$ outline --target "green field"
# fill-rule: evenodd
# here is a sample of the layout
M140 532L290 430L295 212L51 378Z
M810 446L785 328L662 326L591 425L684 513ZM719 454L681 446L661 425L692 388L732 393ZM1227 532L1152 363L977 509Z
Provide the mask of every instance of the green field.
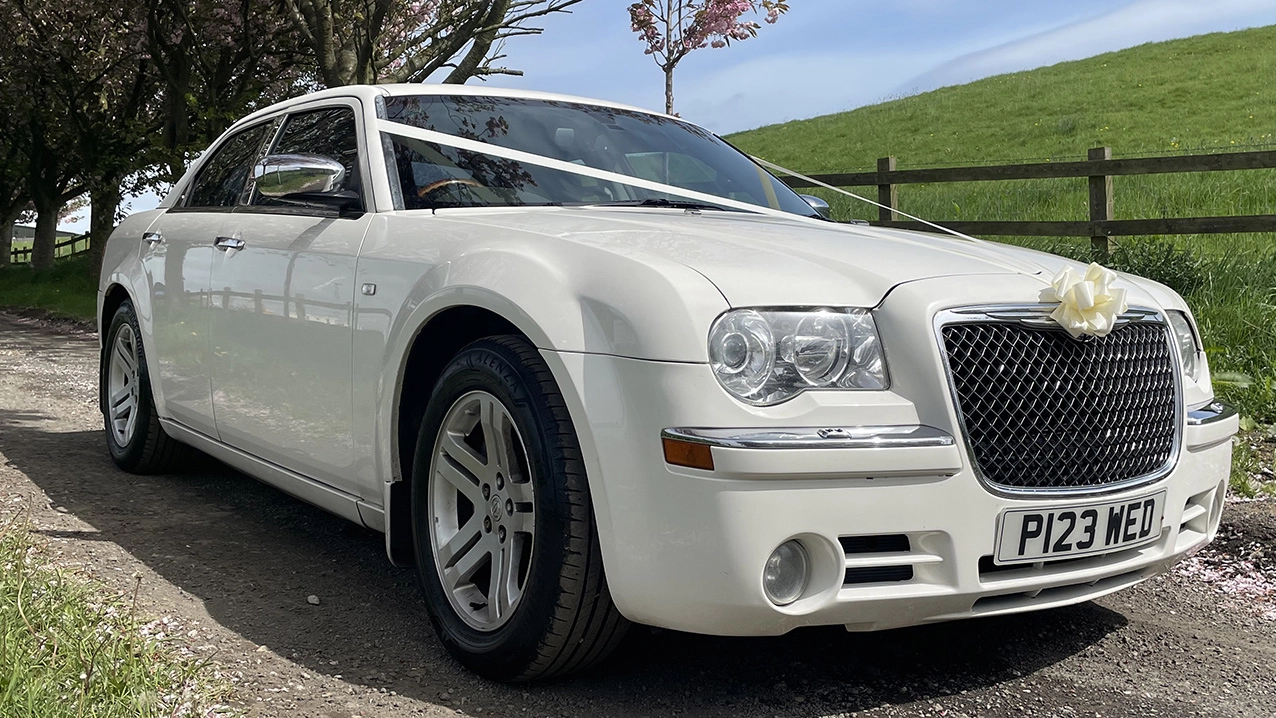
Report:
M1040 69L994 77L842 113L766 127L728 137L745 151L804 173L873 170L879 157L896 155L899 168L951 166L1084 159L1089 147L1111 146L1115 157L1276 148L1276 51L1276 26L1146 45ZM1186 296L1201 326L1219 394L1239 405L1249 420L1276 424L1276 239L1270 234L1123 238L1108 265L1165 282ZM1065 179L900 186L900 209L933 220L1088 220L1086 179ZM1276 213L1276 171L1258 171L1119 177L1115 181L1116 214L1119 219ZM1089 259L1089 239L1041 238L999 238L1081 259ZM818 189L839 218L876 219L877 208ZM876 198L876 188L849 188L859 193Z

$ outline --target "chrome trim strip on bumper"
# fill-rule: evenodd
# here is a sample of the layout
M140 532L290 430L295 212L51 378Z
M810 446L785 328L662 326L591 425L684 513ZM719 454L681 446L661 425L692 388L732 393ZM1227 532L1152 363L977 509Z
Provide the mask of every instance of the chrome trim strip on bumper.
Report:
M764 449L859 449L944 447L956 445L954 437L944 431L925 425L907 426L865 426L826 428L765 428L747 429L668 428L662 431L662 437L677 440L725 448Z
M1226 420L1237 415L1236 409L1220 401L1212 401L1206 405L1187 411L1186 422L1188 426L1203 426Z

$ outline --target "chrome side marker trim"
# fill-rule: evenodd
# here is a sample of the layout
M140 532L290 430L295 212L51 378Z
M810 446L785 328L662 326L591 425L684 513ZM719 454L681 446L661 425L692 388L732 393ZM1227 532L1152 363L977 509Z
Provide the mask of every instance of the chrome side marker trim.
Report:
M1231 406L1219 401L1213 401L1208 404L1198 408L1188 410L1186 423L1190 426L1201 426L1223 421L1237 415L1237 411Z
M906 426L867 426L841 427L716 429L712 428L669 428L662 432L661 437L725 448L766 449L855 449L944 447L956 445L954 437L944 431L925 425Z

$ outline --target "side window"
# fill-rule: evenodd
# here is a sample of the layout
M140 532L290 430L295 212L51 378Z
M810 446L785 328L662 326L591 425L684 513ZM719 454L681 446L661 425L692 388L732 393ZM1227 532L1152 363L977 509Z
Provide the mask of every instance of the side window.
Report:
M338 107L290 115L271 154L309 154L329 157L342 163L346 170L342 188L362 195L362 186L359 167L356 118L350 107ZM253 205L264 206L286 204L274 199L255 195Z
M185 206L191 208L232 208L238 203L253 165L256 160L270 123L265 123L242 131L232 136L221 145L201 170L189 191Z

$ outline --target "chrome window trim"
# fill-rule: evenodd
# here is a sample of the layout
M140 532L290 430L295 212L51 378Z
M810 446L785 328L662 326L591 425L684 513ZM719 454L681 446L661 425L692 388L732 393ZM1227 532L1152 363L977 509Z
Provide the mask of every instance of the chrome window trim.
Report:
M923 425L887 426L765 428L710 429L706 428L670 428L662 431L662 438L677 440L723 448L774 450L814 449L896 449L944 447L955 446L956 440L952 435L939 429Z
M1117 327L1135 323L1154 323L1160 325L1169 348L1174 371L1175 427L1170 457L1166 464L1155 471L1123 481L1096 487L1010 487L992 482L983 475L972 449L952 374L942 330L945 326L994 322L1012 322L1040 330L1064 331L1049 315L1058 306L1053 304L1009 304L1005 305L980 305L951 308L937 312L933 319L933 331L948 392L949 401L957 422L956 429L973 472L980 483L991 494L1005 498L1045 498L1102 496L1153 484L1172 474L1182 455L1184 427L1186 422L1183 394L1183 371L1180 354L1165 314L1157 309L1145 307L1131 307L1116 320Z

